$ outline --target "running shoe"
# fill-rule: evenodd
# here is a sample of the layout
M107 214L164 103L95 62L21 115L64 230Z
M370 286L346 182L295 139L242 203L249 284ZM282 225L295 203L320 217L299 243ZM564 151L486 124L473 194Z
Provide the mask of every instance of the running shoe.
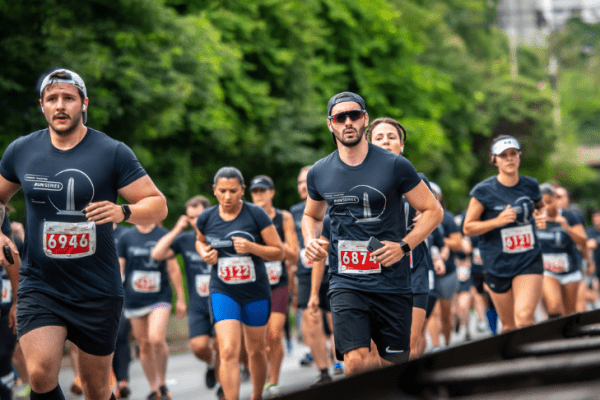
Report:
M205 383L207 388L211 389L215 387L216 383L216 375L214 367L210 366L208 366L205 376Z
M123 399L128 397L131 393L131 391L128 385L128 381L120 381L118 385L117 389L115 393L115 397Z
M216 393L217 397L218 400L226 400L225 397L223 389L221 385L219 385L219 386Z
M482 320L477 322L477 331L481 333L489 331L488 330L488 324L486 321Z
M332 378L327 374L323 374L325 375L321 375L318 381L311 385L311 387L315 387L319 386L332 382Z
M336 375L340 375L344 374L344 370L340 362L336 362L334 365L334 369L333 374Z
M165 385L163 385L159 387L160 396L159 397L160 400L170 400L172 397L171 393Z
M240 374L240 378L242 382L248 382L250 379L250 374L249 370L243 367L241 367Z
M271 382L267 382L264 387L263 389L263 393L267 399L271 399L277 397L279 393L277 383Z
M21 385L15 389L16 399L19 400L25 400L30 398L31 390L31 386L28 384L23 384Z
M80 377L75 377L70 388L71 393L76 395L80 395L84 392L82 390Z
M310 352L308 352L300 361L300 365L303 366L309 366L312 364L313 360L312 356Z
M154 391L148 395L146 399L149 400L161 400L161 397L158 392Z

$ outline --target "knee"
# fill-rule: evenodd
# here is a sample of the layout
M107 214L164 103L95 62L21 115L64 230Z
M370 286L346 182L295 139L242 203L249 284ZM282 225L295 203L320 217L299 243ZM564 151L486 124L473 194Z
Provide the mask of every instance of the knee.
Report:
M166 339L166 338L161 335L150 335L148 339L150 346L154 347L167 346Z
M230 345L221 345L219 349L219 356L222 362L226 363L233 362L237 363L239 359L240 353L240 348L236 346Z
M515 327L518 328L531 325L534 323L534 317L533 315L534 311L532 311L525 309L520 309L515 312Z
M276 344L281 342L283 338L282 333L282 331L277 329L269 329L268 334L269 344Z
M47 366L39 364L34 366L28 366L28 370L29 380L31 386L34 391L40 393L44 393L54 389L58 383L53 377L49 376L48 371L51 369L49 365Z
M366 360L358 354L353 354L345 356L344 365L346 369L346 373L350 375L360 373L366 369Z
M209 345L208 341L206 342L196 343L192 343L192 350L195 356L199 358L201 358L207 355L211 354L212 350Z

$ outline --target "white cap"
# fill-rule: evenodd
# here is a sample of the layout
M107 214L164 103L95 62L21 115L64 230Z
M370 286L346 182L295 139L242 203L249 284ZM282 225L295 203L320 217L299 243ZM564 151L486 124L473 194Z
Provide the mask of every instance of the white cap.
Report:
M83 97L87 99L87 92L85 84L81 77L76 73L72 71L67 69L62 68L53 71L44 78L40 87L40 96L42 96L43 91L48 85L56 83L67 83L72 85L81 92L83 93ZM83 111L83 123L85 124L87 120L87 111ZM63 76L59 77L54 75L58 73L62 73L68 75L68 77Z
M491 150L493 155L498 155L502 154L505 150L513 148L520 151L520 145L517 139L513 137L506 137L495 142L492 146Z

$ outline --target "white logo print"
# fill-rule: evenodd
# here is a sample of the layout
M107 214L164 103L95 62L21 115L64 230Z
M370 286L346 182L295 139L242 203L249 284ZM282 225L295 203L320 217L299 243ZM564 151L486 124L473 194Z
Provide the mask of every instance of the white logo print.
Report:
M51 181L48 176L29 174L25 174L25 180L29 182L33 182L33 189L47 192L48 200L57 211L57 215L67 215L82 216L85 208L93 200L95 192L93 183L89 176L80 170L74 169L66 169L56 174Z
M348 194L346 194L333 198L332 213L339 215L346 215L344 211L347 211L356 221L356 223L367 223L378 222L385 211L387 200L384 194L376 188L366 185L357 185L349 190ZM341 206L347 206L345 209Z
M386 352L389 353L402 353L405 351L403 350L391 350L389 345L386 349Z

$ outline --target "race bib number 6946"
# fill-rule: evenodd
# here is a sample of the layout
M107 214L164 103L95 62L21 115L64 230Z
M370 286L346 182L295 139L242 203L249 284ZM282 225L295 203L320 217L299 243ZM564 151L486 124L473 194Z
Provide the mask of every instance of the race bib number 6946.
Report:
M88 256L94 254L96 249L96 227L94 222L73 223L53 222L45 221L43 228L43 248L44 252L48 257L55 258L78 258Z

